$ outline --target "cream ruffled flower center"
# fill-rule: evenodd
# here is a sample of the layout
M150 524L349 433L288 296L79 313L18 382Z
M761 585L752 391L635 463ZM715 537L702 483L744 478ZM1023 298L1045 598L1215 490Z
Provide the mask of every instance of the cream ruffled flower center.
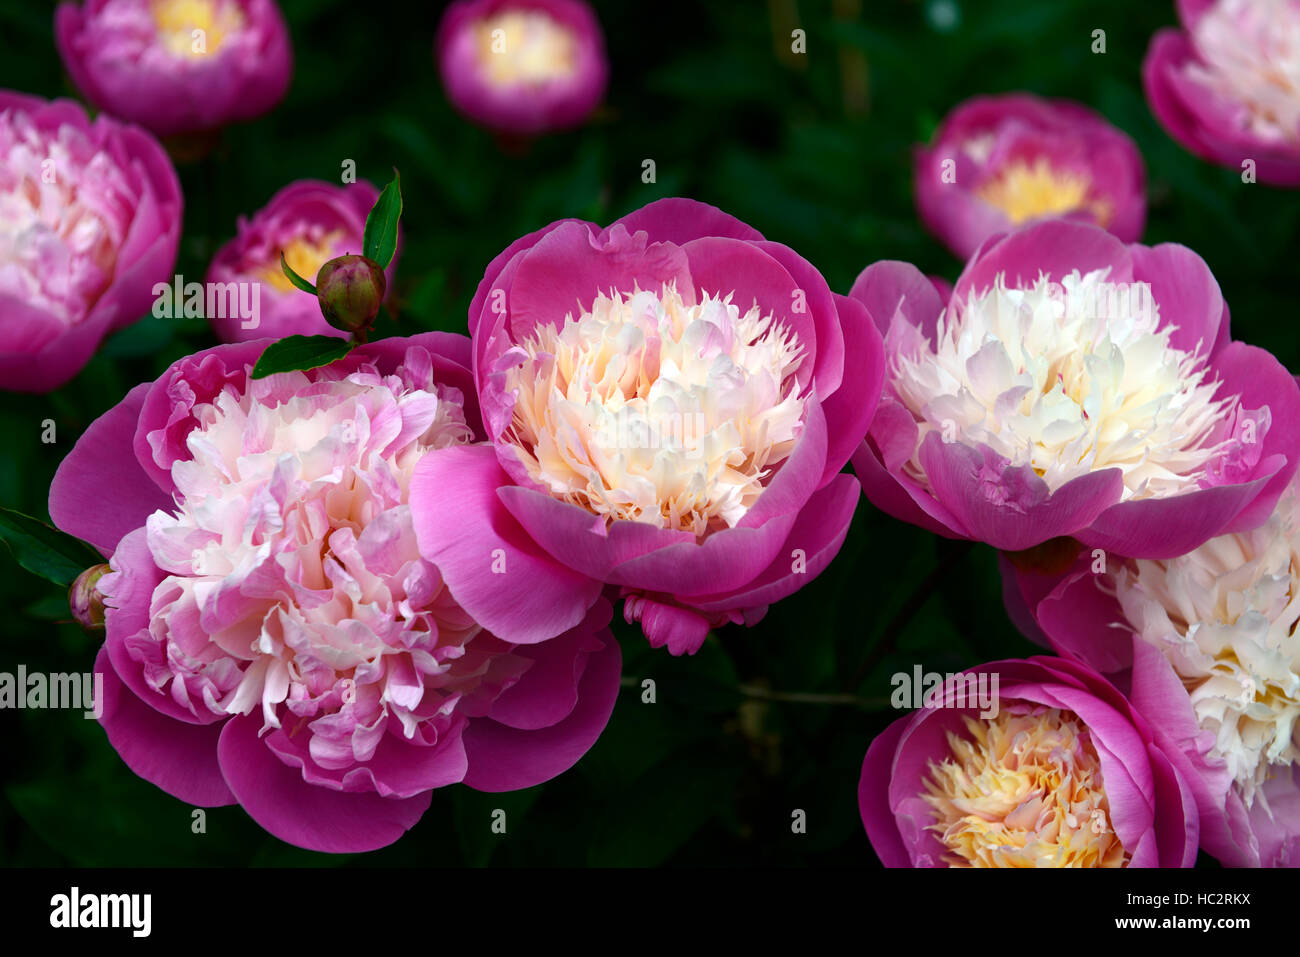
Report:
M1220 383L1210 380L1198 357L1170 346L1171 327L1159 328L1158 310L1148 291L1136 283L1125 287L1105 282L1105 270L1081 276L1077 270L1057 287L1041 276L1030 288L1007 287L1002 276L986 292L953 302L938 321L935 341L896 350L890 366L894 392L916 418L919 432L917 450L905 468L918 482L927 482L919 457L920 443L931 432L939 432L943 440L986 445L1015 466L1030 465L1053 491L1074 478L1097 470L1117 468L1123 473L1124 500L1160 497L1196 488L1221 447L1207 441L1212 430L1235 407L1236 397L1214 398Z
M154 561L167 576L153 592L149 638L137 640L134 653L146 662L146 680L195 713L246 714L260 707L264 731L281 727L308 738L312 757L323 768L345 768L369 759L393 720L407 738L434 735L459 713L475 713L475 695L493 696L523 671L506 644L485 633L452 599L435 568L419 555L407 493L413 471L426 451L472 440L458 391L434 385L430 355L414 347L396 374L382 375L369 365L342 377L328 369L252 380L242 394L230 387L191 411L197 423L185 440L191 458L172 465L177 507L152 514L145 528Z
M1185 69L1189 77L1238 110L1238 123L1251 134L1269 141L1300 142L1300 6L1290 0L1219 0L1197 23L1191 40L1204 63L1190 62Z
M1270 776L1300 759L1300 639L1300 505L1293 485L1266 524L1249 532L1220 536L1184 556L1164 561L1132 561L1115 572L1116 595L1130 624L1138 634L1163 652L1188 690L1200 727L1214 733L1212 753L1226 762L1247 807L1265 796L1260 788Z
M704 294L698 303L688 306L672 284L657 292L599 294L590 311L544 327L518 348L519 364L507 372L506 389L515 393L514 421L507 433L530 477L554 495L612 520L629 520L702 535L740 522L775 470L790 454L801 431L804 400L795 377L804 353L793 332L755 305L744 312L727 297Z
M543 11L533 10L510 10L482 20L477 25L479 60L485 77L493 86L506 87L540 85L573 75L577 57L577 42L572 30Z
M967 738L950 732L947 737L951 757L930 765L924 800L930 805L935 823L929 826L949 850L948 864L960 867L1123 867L1128 857L1112 827L1099 758L1087 730L1075 715L1055 709L1035 709L1032 713L1006 708L990 720L965 719Z

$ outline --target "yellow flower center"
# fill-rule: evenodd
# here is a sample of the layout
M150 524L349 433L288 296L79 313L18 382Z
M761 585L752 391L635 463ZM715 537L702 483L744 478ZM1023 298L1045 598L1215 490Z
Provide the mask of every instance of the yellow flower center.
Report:
M1111 826L1100 761L1085 727L1074 714L1056 709L1042 709L1037 713L1014 713L1007 709L989 721L966 717L967 739L949 732L948 742L952 757L931 765L925 800L931 807L935 823L929 826L952 853L945 860L955 867L1123 867L1129 857Z
M321 235L317 242L306 236L295 238L283 250L285 260L293 271L313 283L317 274L324 263L335 257L334 249L343 235L342 229ZM262 277L277 291L287 292L295 288L283 271L277 256L274 262L268 264L263 271Z
M1070 171L1054 169L1046 159L1040 157L1033 165L1020 161L1009 164L994 178L983 184L975 191L977 196L1005 213L1014 225L1028 220L1083 210L1090 212L1103 228L1108 224L1113 214L1111 204L1104 200L1089 197L1090 181L1086 176Z
M538 11L509 11L483 20L477 25L478 47L485 77L495 86L538 85L571 75L575 67L577 44L572 31L548 15Z
M214 53L220 48L227 34L243 29L246 21L237 4L220 0L153 0L152 13L161 44L172 54L179 57L200 57Z

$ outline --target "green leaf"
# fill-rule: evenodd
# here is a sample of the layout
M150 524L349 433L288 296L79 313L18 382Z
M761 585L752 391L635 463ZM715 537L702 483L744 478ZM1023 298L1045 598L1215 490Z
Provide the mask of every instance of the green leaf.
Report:
M363 241L363 255L377 263L381 269L386 269L395 253L398 235L398 226L402 210L402 200L400 188L400 175L395 168L394 178L384 189L366 219Z
M255 379L266 377L280 372L306 370L327 365L344 356L353 348L354 342L330 336L304 336L297 335L284 338L267 347L255 365L251 375Z
M316 295L317 291L313 284L296 273L288 264L283 251L281 251L281 264L283 273L291 282L296 287L305 292Z
M66 588L88 567L103 563L103 557L80 540L26 515L7 508L0 508L0 537L8 546L18 564L28 571Z

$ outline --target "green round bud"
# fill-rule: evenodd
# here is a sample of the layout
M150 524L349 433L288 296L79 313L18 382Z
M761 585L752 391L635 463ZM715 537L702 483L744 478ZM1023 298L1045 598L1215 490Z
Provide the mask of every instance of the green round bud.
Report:
M377 263L362 255L348 254L328 261L321 267L316 280L317 294L323 316L334 327L350 333L368 327L377 316L386 292L386 275Z
M87 630L97 630L104 628L105 614L104 599L97 586L99 579L111 570L109 564L100 564L91 567L82 572L69 588L69 605L75 619Z

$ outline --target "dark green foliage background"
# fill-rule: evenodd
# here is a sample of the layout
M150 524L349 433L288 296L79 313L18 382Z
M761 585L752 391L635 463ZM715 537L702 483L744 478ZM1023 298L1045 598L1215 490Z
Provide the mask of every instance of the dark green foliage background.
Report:
M517 236L563 216L608 221L663 195L685 195L718 205L810 259L840 293L875 259L902 259L954 279L960 265L916 223L909 151L953 104L973 94L1021 89L1087 102L1136 139L1149 166L1151 210L1146 242L1183 242L1206 258L1226 292L1236 337L1270 348L1291 368L1300 368L1295 306L1297 194L1253 184L1192 158L1162 133L1144 102L1138 72L1151 33L1175 20L1172 3L1093 0L959 1L957 27L943 33L931 25L932 5L901 0L825 3L596 2L614 67L606 106L586 128L509 151L453 113L442 94L431 53L440 4L284 0L298 59L291 93L277 112L230 131L212 160L180 169L187 203L179 272L195 280L236 223L293 178L336 179L346 158L380 186L400 167L405 197L405 243L398 276L400 322L382 335L436 328L463 332L468 302L487 262ZM1035 653L1005 619L994 554L986 548L963 549L877 514L863 501L844 549L829 571L771 611L756 629L724 628L691 660L652 651L618 619L627 679L607 732L573 771L543 786L504 796L451 787L436 793L431 810L405 839L374 855L334 857L301 851L267 836L237 807L208 811L206 835L191 834L191 809L129 773L95 724L70 711L1 712L0 860L7 864L166 865L875 865L856 807L856 782L868 742L899 713L888 709L889 675L917 664L945 673L995 658ZM0 396L0 503L45 518L48 483L59 461L93 419L180 356L215 343L202 320L145 320L114 337L70 385L49 396ZM19 568L0 548L1 670L84 671L91 668L98 642L69 623L60 592ZM70 94L52 39L52 4L0 0L0 86L51 96ZM807 30L807 56L778 56L793 25ZM850 701L782 700L786 693L850 696ZM657 681L657 704L641 704L640 679ZM507 810L508 834L490 833L493 808ZM807 834L791 833L793 809L807 812ZM1108 34L1105 55L1089 52L1097 27ZM57 422L57 443L40 442L45 418ZM657 163L657 184L640 180L645 158Z

